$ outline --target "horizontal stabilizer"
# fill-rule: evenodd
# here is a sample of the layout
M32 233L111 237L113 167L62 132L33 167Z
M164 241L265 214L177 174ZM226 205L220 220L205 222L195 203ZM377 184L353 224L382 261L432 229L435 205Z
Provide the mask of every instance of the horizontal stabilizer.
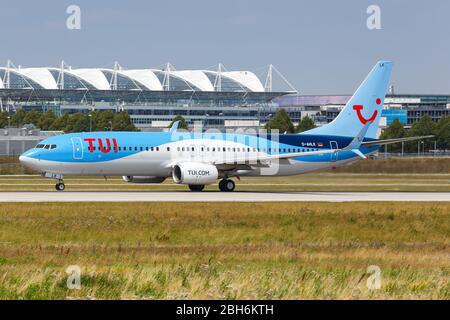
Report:
M397 143L421 140L432 138L434 137L433 135L429 135L427 136L419 136L415 137L399 138L393 139L377 140L362 142L361 145L367 147L384 145Z
M368 159L367 158L359 149L351 149L351 151L360 157L364 159Z

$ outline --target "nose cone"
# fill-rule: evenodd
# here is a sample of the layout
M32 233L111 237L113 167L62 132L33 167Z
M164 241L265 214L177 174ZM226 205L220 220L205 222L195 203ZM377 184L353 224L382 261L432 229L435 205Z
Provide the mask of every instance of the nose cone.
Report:
M20 154L19 160L22 165L32 169L39 169L37 168L38 160L35 156L36 156L35 152L32 149L25 152L21 155Z
M31 167L32 159L24 154L22 154L19 158L20 163L25 166L30 167Z

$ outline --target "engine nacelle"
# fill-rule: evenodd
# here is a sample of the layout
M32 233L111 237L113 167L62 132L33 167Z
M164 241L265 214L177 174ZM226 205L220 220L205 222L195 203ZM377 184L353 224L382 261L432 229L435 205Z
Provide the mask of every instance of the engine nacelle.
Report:
M125 182L134 183L161 183L166 179L165 177L145 176L123 176L122 178Z
M172 173L173 179L176 183L180 184L199 185L204 185L211 184L215 183L218 178L218 171L215 165L204 164L195 162L184 162L174 166Z

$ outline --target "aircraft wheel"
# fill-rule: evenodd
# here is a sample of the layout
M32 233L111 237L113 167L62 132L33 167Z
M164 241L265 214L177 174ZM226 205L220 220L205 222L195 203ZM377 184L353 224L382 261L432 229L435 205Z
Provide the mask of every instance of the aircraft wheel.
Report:
M235 187L235 184L233 180L229 179L224 179L219 182L219 187L220 191L226 192L230 192L234 191Z
M203 191L203 190L205 186L203 185L189 185L189 189L192 191L196 192L200 192Z
M65 184L63 183L58 183L55 185L55 189L58 191L64 191L65 189Z

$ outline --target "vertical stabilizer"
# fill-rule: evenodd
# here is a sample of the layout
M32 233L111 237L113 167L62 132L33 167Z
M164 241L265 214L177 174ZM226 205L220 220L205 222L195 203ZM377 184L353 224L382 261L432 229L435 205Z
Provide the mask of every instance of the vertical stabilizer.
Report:
M386 61L379 61L373 68L369 74L359 87L340 113L331 123L325 125L302 133L303 134L325 135L348 136L354 137L360 132L366 123L372 123L368 129L365 137L376 138L378 128L385 96L388 89L392 68L392 62Z

